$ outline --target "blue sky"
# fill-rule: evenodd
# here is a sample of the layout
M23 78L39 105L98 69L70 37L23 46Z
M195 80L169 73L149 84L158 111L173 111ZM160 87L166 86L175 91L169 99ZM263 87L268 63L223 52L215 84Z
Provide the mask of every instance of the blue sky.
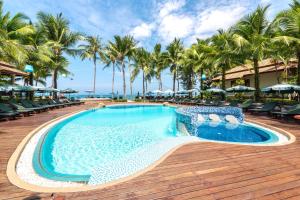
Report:
M214 34L217 29L222 28L228 28L243 16L252 11L260 4L271 4L268 15L270 19L280 10L288 8L289 0L8 0L4 2L5 8L13 13L20 12L25 14L35 21L37 12L42 11L56 14L62 12L65 17L69 19L73 30L83 32L90 35L98 35L102 38L104 44L116 34L120 35L131 34L139 41L139 45L152 50L154 43L160 43L164 46L168 44L174 37L182 38L186 47L194 42L196 38L206 38ZM82 61L78 58L70 58L70 64L69 69L73 74L72 78L60 78L58 84L61 89L70 87L81 91L90 90L92 87L92 63L88 61ZM109 69L102 71L103 66L99 62L97 70L97 93L109 93L111 90L111 72ZM165 70L164 75L163 84L164 90L172 87L170 72ZM122 92L122 78L121 73L117 73L116 78L116 90ZM141 80L139 77L134 84L134 92L141 91ZM157 89L157 81L151 83L150 90ZM127 73L127 81L129 86L129 73Z

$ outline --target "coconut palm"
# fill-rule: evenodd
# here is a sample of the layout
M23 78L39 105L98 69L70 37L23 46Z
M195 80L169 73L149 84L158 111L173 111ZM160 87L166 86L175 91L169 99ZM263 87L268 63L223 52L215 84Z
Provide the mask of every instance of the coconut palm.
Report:
M235 35L233 35L230 31L218 30L218 33L211 37L211 45L213 49L214 59L212 63L215 67L219 69L221 68L222 78L222 82L221 87L224 91L225 89L225 77L226 71L235 66L243 63L243 60L242 55L240 55L235 44Z
M13 16L11 16L10 12L3 12L3 1L0 1L0 59L7 62L12 63L18 66L23 66L28 58L28 54L27 50L31 47L24 44L22 40L30 34L34 32L32 25L28 24L29 20L26 16L21 13L18 13Z
M176 87L175 89L176 84L176 80L178 81L177 77L177 73L179 70L179 63L184 49L182 41L179 39L175 38L167 47L167 51L163 54L163 57L167 65L169 65L171 73L173 74L173 90L175 95Z
M126 58L127 60L130 59L133 55L133 53L136 47L136 42L132 36L130 36L128 35L123 37L119 36L114 36L114 41L112 42L110 41L109 43L110 47L114 52L117 56L117 59L121 66L122 73L123 77L123 98L126 99L126 77L125 72L126 64Z
M115 51L114 51L110 45L108 45L104 50L102 58L102 62L103 61L105 65L103 69L105 69L109 67L112 67L112 99L114 99L114 87L115 73L116 69L119 70L120 70L117 60L117 55Z
M241 55L244 55L247 59L252 61L254 70L255 90L256 88L255 95L255 99L258 100L260 96L259 61L265 58L266 53L270 42L270 24L267 19L266 14L269 6L262 7L258 5L258 8L253 12L241 19L233 28L235 35L236 44L238 44L241 48Z
M143 99L145 99L145 96L147 79L149 79L149 75L151 74L151 63L150 65L151 54L143 48L139 48L137 49L136 49L133 55L133 69L131 77L130 76L131 81L134 81L141 71L142 73L142 91Z
M278 14L277 19L279 22L279 27L282 31L281 30L281 35L275 38L276 41L281 41L289 45L289 48L293 50L295 55L299 61L300 59L300 4L299 0L293 0L293 4L290 4L290 9L282 12ZM299 63L298 61L297 77L297 84L300 85L300 61Z
M162 79L161 75L162 71L166 69L167 65L165 65L165 60L163 58L163 54L161 50L161 43L160 45L159 43L155 45L153 51L151 55L151 59L153 67L155 74L156 79L159 81L159 85L158 90L163 90L162 85L163 85L162 80Z
M102 46L101 41L99 36L89 36L84 39L84 40L86 43L79 46L81 52L80 56L82 60L87 59L92 60L92 61L94 65L93 86L93 92L95 95L96 89L96 77L97 59L98 61L101 57L103 47Z
M61 13L55 16L40 11L37 15L38 20L38 24L41 28L42 31L51 48L53 54L52 77L52 87L57 88L57 81L59 74L69 74L67 69L66 69L68 61L64 56L65 53L69 55L74 56L78 54L78 50L74 47L79 40L84 39L80 33L71 31L69 21L63 17Z

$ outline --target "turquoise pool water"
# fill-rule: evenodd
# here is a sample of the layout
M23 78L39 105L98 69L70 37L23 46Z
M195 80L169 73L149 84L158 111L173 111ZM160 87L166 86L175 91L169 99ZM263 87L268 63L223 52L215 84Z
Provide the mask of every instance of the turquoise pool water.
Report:
M40 143L36 150L34 166L36 171L40 174L49 178L59 180L65 180L86 181L94 168L104 163L120 159L131 152L146 145L158 142L167 138L174 137L178 134L176 128L174 108L162 106L113 106L93 111L88 111L70 118L58 124L50 130L44 139Z
M177 130L177 124L182 123L186 125L192 125L189 118L176 118L175 108L159 105L119 105L99 109L86 111L71 117L56 124L40 139L35 151L33 161L33 167L38 174L49 179L63 181L82 181L86 182L91 180L91 184L99 184L127 176L150 165L161 157L171 149L181 144L203 140L243 143L270 143L278 141L278 137L267 129L244 123L236 125L223 122L217 124L207 121L198 126L195 126L194 132L190 131L190 136L183 137L181 133Z

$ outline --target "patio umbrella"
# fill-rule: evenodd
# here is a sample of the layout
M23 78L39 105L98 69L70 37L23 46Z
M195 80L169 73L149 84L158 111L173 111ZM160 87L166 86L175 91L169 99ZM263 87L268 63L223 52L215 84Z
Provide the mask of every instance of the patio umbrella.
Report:
M282 98L281 107L281 109L283 104L284 94L286 94L296 92L300 93L300 86L296 85L288 84L284 83L282 84L278 84L264 88L263 87L262 92L269 93L274 93L278 92L278 93L282 94Z
M35 88L31 86L27 86L15 85L7 85L3 86L6 88L6 91L18 92L22 92L35 91Z
M237 85L239 86L235 86L227 89L226 92L240 93L245 92L251 92L255 91L255 88L251 87L244 86L242 85Z
M174 93L174 91L170 89L168 89L164 91L163 94L168 95L173 95Z
M153 90L155 91L152 91L150 92L157 95L163 93L161 90Z
M64 90L59 91L61 92L60 93L70 94L74 93L78 93L78 91L76 90L70 89L72 88L68 88Z
M226 92L226 91L219 88L212 88L205 90L208 92L214 93L225 94Z
M263 87L262 92L271 93L278 92L284 94L282 93L287 93L300 92L300 87L299 85L295 85L283 83L284 84L278 84L264 88Z

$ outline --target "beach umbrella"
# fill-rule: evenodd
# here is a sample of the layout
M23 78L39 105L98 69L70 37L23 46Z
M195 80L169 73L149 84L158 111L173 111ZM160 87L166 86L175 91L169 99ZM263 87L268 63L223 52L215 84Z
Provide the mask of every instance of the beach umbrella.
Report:
M159 94L164 93L160 90L159 90L150 91L154 94Z
M255 90L255 88L251 87L249 87L241 85L238 85L227 89L226 92L242 93L243 92L254 92Z
M288 84L284 83L282 84L278 84L264 88L263 87L262 92L269 93L276 93L276 92L281 94L282 96L281 109L282 107L284 98L284 94L292 93L294 92L298 92L299 94L300 90L300 86L296 85Z
M174 93L174 91L170 89L168 89L163 92L165 95L173 95Z
M226 92L226 91L219 88L209 88L211 89L207 89L206 91L212 93L225 94Z
M15 85L7 85L3 86L6 88L6 91L18 92L22 92L35 91L35 88L31 86L27 86Z
M278 84L264 88L263 87L262 92L269 93L274 93L278 92L282 94L287 93L300 92L300 87L299 85L295 85L283 83L284 84Z
M64 90L59 91L61 92L60 93L70 94L74 93L78 93L79 91L71 89L72 88L68 88Z

